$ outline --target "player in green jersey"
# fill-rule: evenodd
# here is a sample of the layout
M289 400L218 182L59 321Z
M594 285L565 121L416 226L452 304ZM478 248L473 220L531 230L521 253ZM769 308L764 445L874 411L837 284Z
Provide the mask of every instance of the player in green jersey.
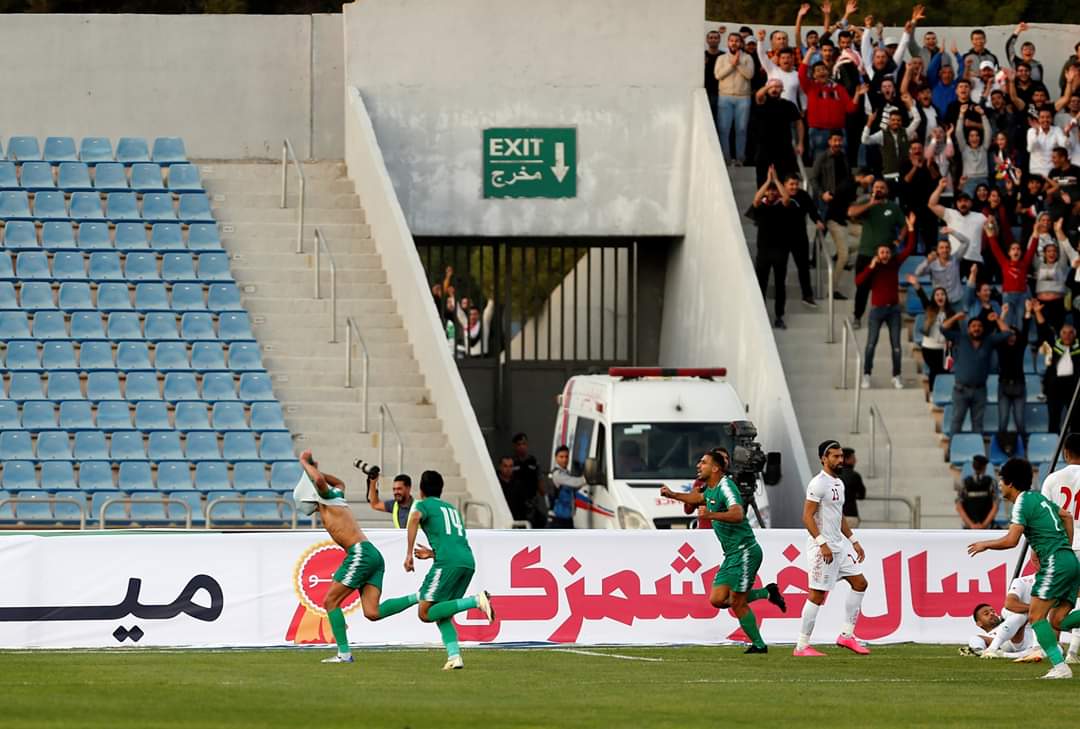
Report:
M775 583L768 584L765 588L751 589L762 560L762 551L751 528L736 482L724 473L729 459L723 449L713 449L702 456L697 465L697 477L705 483L705 492L676 493L665 486L660 491L661 496L697 506L699 517L710 521L724 553L724 560L714 579L709 601L715 608L731 608L752 643L745 653L767 653L767 647L762 638L750 602L765 598L786 612L786 603Z
M1032 466L1027 460L1012 458L1002 466L999 477L1002 496L1013 505L1010 528L1006 536L996 540L979 542L969 545L968 552L972 556L988 549L1000 550L1011 549L1017 545L1021 536L1025 536L1039 563L1039 570L1036 574L1028 616L1038 642L1054 667L1042 678L1051 679L1071 678L1073 672L1065 662L1057 640L1057 631L1080 627L1080 610L1072 611L1080 585L1080 563L1072 549L1073 519L1069 513L1037 492L1030 491L1032 480Z
M408 520L408 541L404 569L411 573L414 569L414 559L435 559L419 590L419 618L426 622L435 622L447 651L448 659L442 670L462 669L463 663L452 616L472 608L479 608L490 621L494 621L495 612L491 604L489 592L482 591L471 597L463 597L475 571L475 560L467 539L463 520L457 507L441 499L444 483L440 473L428 470L421 475L420 484L421 499L414 504ZM419 529L424 531L430 547L415 546Z

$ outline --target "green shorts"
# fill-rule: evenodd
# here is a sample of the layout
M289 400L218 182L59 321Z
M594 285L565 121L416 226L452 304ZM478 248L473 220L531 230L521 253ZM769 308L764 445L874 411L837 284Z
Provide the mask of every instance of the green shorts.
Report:
M381 591L385 568L384 559L376 547L370 541L363 541L346 550L346 555L342 563L333 576L333 580L353 589L362 589L365 584L371 584Z
M1040 568L1036 575L1032 590L1032 595L1044 600L1061 601L1075 605L1077 601L1077 595L1080 590L1080 564L1075 553L1070 549L1061 549L1040 563Z
M732 591L740 593L749 591L752 587L763 558L762 550L759 544L754 544L744 549L726 556L713 581L714 588L720 585L728 585Z
M418 593L420 601L435 603L458 599L464 596L475 572L475 568L466 566L454 565L440 565L435 563L425 577Z

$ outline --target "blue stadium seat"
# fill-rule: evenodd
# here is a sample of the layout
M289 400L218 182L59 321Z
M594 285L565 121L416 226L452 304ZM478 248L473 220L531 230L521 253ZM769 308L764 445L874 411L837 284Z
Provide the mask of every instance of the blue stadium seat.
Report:
M188 312L181 315L181 326L182 338L189 341L202 340L213 340L217 338L214 331L213 318L209 313Z
M199 527L205 525L205 514L202 499L202 493L195 491L185 491L181 490L172 492L167 495L169 498L182 501L190 507L191 522L193 527ZM185 510L181 507L172 503L169 507L169 511L174 520L182 520L186 515Z
M207 431L196 431L187 433L186 452L187 461L221 461L221 456L216 433Z
M210 250L220 250L222 247L219 230L216 223L194 223L189 226L188 235L188 248L195 251Z
M93 402L98 402L108 400L123 400L120 390L118 377L116 372L105 371L103 372L90 372L87 376L87 399Z
M119 465L118 482L118 488L123 491L149 490L154 488L150 465L145 459L145 455L140 455L137 460L133 458L122 461ZM126 434L114 434L113 450L116 451L116 439L118 435L128 435ZM140 447L142 443L142 438L140 434L136 433ZM115 454L113 460L117 460Z
M114 487L112 468L109 462L102 460L96 461L82 461L79 466L79 488L84 491L111 491ZM76 438L82 434L76 434Z
M90 179L89 168L85 163L77 162L65 162L59 165L57 186L66 192L87 191L93 191L94 188Z
M8 342L4 368L12 370L38 370L42 368L36 341L13 340ZM0 395L2 395L2 385L0 385Z
M133 164L131 171L131 188L137 192L148 193L164 192L166 188L162 176L161 168L158 164L146 163Z
M185 461L166 461L158 464L157 473L157 486L159 490L168 491L193 489L192 475L189 464Z
M121 312L126 311L130 312L133 308L127 283L105 283L98 286L97 310L104 312ZM91 264L91 270L93 267L93 258ZM93 269L90 277L93 277Z
M29 201L29 197L27 192L21 190L17 191L6 191L0 192L0 218L6 221L15 220L32 220L33 218L30 212Z
M244 517L246 522L251 524L268 526L281 524L283 522L280 504L263 498L252 498L252 494L246 494L244 506ZM275 499L278 494L274 494Z
M20 182L22 189L34 192L48 190L55 190L56 186L53 175L53 169L51 165L45 162L26 162L21 167L21 177Z
M265 461L283 461L297 458L293 448L291 435L287 432L267 432L262 435L260 446L260 458Z
M105 217L101 205L100 197L98 192L74 192L71 196L69 215L71 219L80 222L91 222L104 221Z
M244 491L258 490L266 492L258 495L262 498L277 498L277 493L267 490L269 486L267 478L265 464L261 462L241 462L235 464L233 481L234 489Z
M135 293L135 309L141 312L160 311L172 311L167 291L164 284L158 283L137 283Z
M299 479L302 470L300 465L295 459L275 462L271 465L271 488L278 491L292 491L295 487Z
M70 137L51 136L45 139L44 148L44 159L48 162L55 164L66 162L78 161L78 156L74 139Z
M1039 397L1042 392L1042 382L1040 374L1025 374L1026 396L1027 403L1039 402ZM1036 359L1041 362L1043 357L1039 356Z
M20 492L18 498L30 498L35 500L20 503L16 505L16 513L19 521L28 524L46 524L56 522L47 493L43 492L32 493Z
M228 369L225 364L223 344L215 342L194 342L191 353L191 368L199 372L216 371L224 371ZM207 396L206 399L216 399ZM205 393L205 381L204 383L204 395Z
M105 339L105 332L102 325L102 321L100 313L96 311L78 311L71 315L71 337L78 340L101 339Z
M18 190L21 188L17 178L15 163L5 161L0 163L0 190Z
M46 490L53 491L77 489L71 461L55 461L41 463L41 487Z
M157 256L151 252L132 252L127 254L125 261L125 277L130 281L158 281L162 278L158 275Z
M116 491L109 492L99 491L93 494L91 501L90 519L96 522L104 516L109 524L115 524L128 522L126 505L120 502L116 502L105 506L108 501L124 497L123 493Z
M158 343L155 350L155 368L159 371L186 371L191 369L186 345L182 342L167 342Z
M150 247L147 238L146 229L144 224L140 222L123 222L116 225L115 246L118 250L129 251L148 250Z
M1034 464L1048 463L1052 460L1054 451L1057 443L1057 435L1050 433L1032 433L1029 438L1028 447L1028 460Z
M952 436L949 446L949 458L952 465L957 466L970 460L975 454L987 455L982 434L968 433L960 433Z
M63 282L59 288L59 308L68 312L80 310L91 310L95 308L93 304L89 284L82 282Z
M203 288L200 284L184 283L178 283L172 286L171 299L172 309L179 312L196 311L206 311L203 294Z
M148 193L143 195L143 205L142 216L145 221L156 223L167 223L175 221L177 218L173 206L172 194L166 193Z
M147 339L154 341L175 340L180 338L175 315L171 313L161 312L152 312L146 316L146 321L145 334Z
M124 430L132 428L131 413L128 403L121 401L105 401L98 404L96 426L103 430Z
M193 401L183 401L177 403L175 413L175 428L182 431L203 431L212 430L209 420L209 408L205 402Z
M20 428L20 418L18 406L16 402L4 400L0 399L0 430L11 430Z
M54 309L57 307L53 300L52 287L50 283L44 282L27 282L22 285L20 292L20 308L27 310Z
M125 399L134 402L160 400L161 396L156 372L129 372L126 377L125 388Z
M92 250L112 249L113 245L110 239L109 232L109 228L106 223L92 222L85 222L78 225L78 234L77 238L78 246L81 250Z
M6 255L0 255L0 280L15 280L15 276L12 267L12 261L10 256Z
M87 508L85 495L78 491L64 490L55 492L54 517L58 523L68 526L74 526L82 523ZM61 466L70 464L57 463L53 465Z
M106 218L113 222L124 221L134 221L142 219L138 211L137 200L135 193L129 192L115 192L107 194L106 201Z
M81 400L61 401L59 411L59 423L60 427L70 432L94 429L91 406L89 402Z
M219 461L202 461L196 464L194 485L198 491L207 491L229 490L231 486L228 475L227 463Z
M188 193L180 195L178 218L185 223L213 222L214 218L211 210L208 196L203 193Z
M38 311L33 316L33 334L36 339L64 339L68 337L67 328L64 313L57 311Z
M152 227L150 241L150 247L158 251L174 251L187 249L182 234L182 229L180 225L176 223L154 223Z
M148 456L152 461L171 460L180 460L185 457L181 448L179 432L174 430L151 432L148 439Z
M167 281L176 282L192 282L198 280L194 267L194 261L191 253L165 253L162 258L162 278Z
M104 193L129 191L129 185L123 164L110 162L96 165L94 182L95 190Z
M77 248L74 232L74 228L70 222L51 221L44 223L42 230L42 246L48 250L73 250Z
M191 164L173 164L168 169L168 186L169 190L175 193L188 192L199 192L203 191L203 187L197 167Z
M1024 445L1022 439L1017 439L1017 445L1014 453L1010 455L1006 453L1001 444L997 433L994 433L991 437L989 448L989 455L990 461L996 468L1004 464L1011 457L1024 458L1026 455ZM1015 426L1013 426L1010 432L1015 432Z
M161 494L152 492L132 493L132 500L130 504L130 512L131 520L138 525L147 526L162 525L167 524L169 520Z
M164 399L170 402L175 402L183 400L200 400L194 373L176 372L171 372L165 375L164 386Z
M58 280L63 281L79 281L87 279L87 274L85 266L85 260L81 252L58 252L54 254L53 263L53 277Z
M254 371L261 371L265 369L262 362L259 347L256 343L236 342L229 345L229 367L233 372Z
M33 214L37 220L53 220L68 219L65 194L58 191L43 191L35 193L34 199Z
M251 328L249 317L246 312L224 312L219 317L219 338L225 341L255 341Z
M128 137L121 137L117 143L116 157L117 161L126 165L142 162L150 162L149 149L146 140L142 138Z
M240 299L239 289L235 283L214 283L209 286L206 308L214 312L237 311L245 311Z
M37 489L38 485L34 465L30 460L5 460L3 464L3 476L1 484L5 490L17 491Z
M167 430L171 429L167 405L160 401L140 401L136 404L135 415L135 428L141 431Z
M14 251L39 248L35 224L31 221L21 220L7 222L4 227L4 247Z
M987 404L997 405L998 401L998 395L999 377L997 373L991 373L987 379Z
M27 339L30 337L27 315L20 311L0 311L0 339L6 340L22 338Z
M41 151L36 137L24 136L11 136L8 142L7 159L17 161L40 161L42 157Z
M153 161L165 165L169 165L175 163L183 163L187 161L186 152L183 141L180 137L159 137L154 140L152 156Z
M4 455L5 462L9 459L18 460L32 460L34 457L31 440L30 433L25 431L6 431L0 434L0 450Z
M115 340L136 340L144 338L141 331L139 314L132 312L113 312L108 315L107 331L109 339Z
M91 253L89 263L89 278L96 282L119 281L125 279L120 267L119 253L101 251Z
M38 460L71 460L72 457L70 443L67 433L63 431L40 432L37 439L37 451L36 456Z
M80 462L98 460L106 460L108 457L104 433L100 431L80 431L75 434L74 458Z
M1025 405L1025 428L1028 433L1037 433L1049 431L1049 417L1048 408L1045 403L1037 402L1027 402Z
M105 137L85 137L80 141L79 155L79 159L84 162L90 164L97 164L105 162L111 162L114 158L111 140Z
M57 428L57 418L52 401L28 401L23 405L22 422L22 429L33 432L44 430L53 430Z
M15 503L2 503L14 497L14 494L5 490L0 490L0 501L3 505L0 508L0 523L8 525L12 524L16 522L14 507Z
M237 399L236 386L232 372L213 372L204 374L202 384L202 398L207 401L229 401Z
M223 439L223 458L227 461L231 462L245 460L255 460L259 458L254 437L251 432L225 432Z
M14 285L11 281L2 281L0 284L0 309L5 310L18 309L19 307L15 290Z
M66 342L44 342L42 350L42 365L44 369L55 371L76 369L75 353L73 343Z
M248 426L243 403L237 402L215 402L212 409L212 420L214 429L220 432L227 431L247 431L252 429Z
M226 491L207 493L207 512L208 518L214 526L233 525L244 523L243 510L243 504L239 501L223 501L227 499L236 499L242 495L238 492ZM214 505L218 500L223 500L221 504ZM225 488L229 488L227 484Z
M933 390L931 394L931 400L934 405L938 407L942 407L952 402L952 393L954 382L954 376L950 374L941 374L936 378Z
M110 458L114 461L133 461L146 460L146 455L143 435L137 431L117 431L112 434L110 448ZM121 479L121 488L125 488Z
M116 354L116 367L127 372L139 370L150 370L154 368L150 361L148 345L141 341L122 341L118 343Z
M198 262L199 266L198 277L205 282L219 282L224 281L231 282L233 279L229 266L229 259L227 253L204 253L199 256Z
M49 270L47 254L40 252L25 251L17 254L16 259L15 271L18 278L24 280L32 279L45 280L51 280L52 276Z
M79 377L77 372L50 372L48 376L47 389L47 397L53 400L78 400L83 399L82 390Z

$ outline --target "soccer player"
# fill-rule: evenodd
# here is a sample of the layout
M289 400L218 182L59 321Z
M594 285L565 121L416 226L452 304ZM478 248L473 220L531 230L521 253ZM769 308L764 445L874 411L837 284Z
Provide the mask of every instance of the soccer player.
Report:
M1066 435L1063 446L1063 457L1068 465L1048 475L1042 485L1041 493L1047 499L1073 515L1075 521L1080 497L1080 432ZM1074 664L1080 663L1080 629L1073 629L1065 663ZM1080 536L1074 531L1072 547L1080 559Z
M1001 658L1025 654L1036 646L1034 633L1027 624L1032 591L1034 583L1034 574L1014 579L1010 585L1004 607L999 615L989 604L979 604L973 612L973 619L982 632L973 635L969 640L968 646L960 652L969 655L974 654L986 658Z
M839 476L843 460L843 449L836 440L826 440L819 445L818 452L822 470L809 482L802 520L809 534L806 551L809 577L809 596L803 608L801 630L793 655L799 657L818 657L826 655L810 646L810 640L819 610L840 577L852 586L844 606L845 622L835 643L858 654L869 654L869 650L854 637L854 629L868 584L859 565L865 558L864 551L848 525L843 514L845 487Z
M354 663L348 641L346 620L340 606L354 590L359 590L363 614L368 620L375 621L398 613L416 604L419 598L414 594L390 599L380 604L384 565L383 557L359 527L345 498L345 484L334 475L321 473L310 450L304 450L299 459L311 485L301 482L294 493L299 509L308 515L317 509L328 534L346 552L342 563L333 576L324 604L338 650L335 656L323 659L323 663ZM308 490L313 485L314 493Z
M775 583L768 584L765 588L751 589L762 560L762 551L751 528L736 483L724 473L729 459L720 449L713 449L702 456L697 465L697 478L705 482L705 492L675 493L665 486L660 489L661 496L697 506L699 517L711 522L724 554L724 559L714 579L709 601L716 608L730 608L738 619L740 625L751 640L751 645L745 653L767 653L768 649L761 636L750 602L765 598L786 612L786 602Z
M452 616L472 608L479 608L491 622L495 619L495 611L491 605L489 592L482 591L472 597L462 598L475 572L475 560L467 539L463 520L457 508L440 498L444 487L443 477L438 472L429 470L422 473L419 486L421 497L415 504L409 516L407 536L408 540L404 567L407 572L414 571L414 559L435 559L419 590L419 618L425 622L435 622L447 652L448 659L442 670L460 669L464 667ZM431 547L415 546L419 529L424 531Z
M1008 533L1000 539L973 543L968 548L968 553L973 556L987 549L1002 550L1015 548L1023 534L1040 562L1035 578L1029 612L1029 620L1038 642L1053 666L1043 679L1069 679L1073 673L1066 663L1057 642L1056 631L1080 627L1080 611L1071 611L1080 590L1080 563L1071 548L1073 533L1073 519L1069 513L1055 505L1041 494L1031 492L1032 465L1024 459L1012 458L1003 465L999 475L1002 496L1013 505L1011 523Z

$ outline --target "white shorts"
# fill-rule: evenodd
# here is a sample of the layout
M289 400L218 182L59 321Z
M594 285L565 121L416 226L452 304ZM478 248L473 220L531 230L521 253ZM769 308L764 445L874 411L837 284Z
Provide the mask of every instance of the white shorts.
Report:
M826 563L822 557L820 549L812 538L808 538L806 551L808 566L809 588L827 592L832 590L839 579L862 574L862 570L857 561L857 555L849 542L845 541L841 552L832 546L833 558L830 563Z

